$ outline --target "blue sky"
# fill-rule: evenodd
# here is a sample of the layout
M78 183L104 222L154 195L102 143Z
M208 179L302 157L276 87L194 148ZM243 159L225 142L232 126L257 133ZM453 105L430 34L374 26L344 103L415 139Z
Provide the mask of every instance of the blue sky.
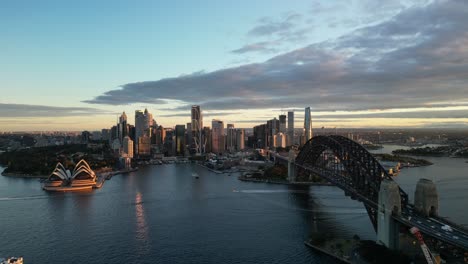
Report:
M440 125L447 122L453 126L467 126L468 120L462 116L468 102L459 98L466 91L460 85L466 75L435 79L439 86L427 91L431 98L423 97L425 79L413 68L418 74L402 77L400 83L388 83L387 89L401 92L403 99L389 95L388 100L399 102L390 105L372 104L374 96L381 98L382 82L374 83L368 82L359 87L349 84L364 73L350 70L375 59L382 63L398 51L402 53L415 45L432 45L423 41L448 36L463 44L447 47L455 57L466 58L465 36L457 37L449 33L459 31L467 6L460 1L444 1L339 0L331 1L3 1L0 7L0 87L2 94L0 101L0 130L54 130L97 129L112 125L118 112L148 107L159 123L169 126L190 121L186 105L201 104L208 119L219 118L242 127L249 127L278 115L282 109L295 108L300 109L310 105L315 112L317 125L347 127L386 125L393 118L392 124L409 124L394 112L405 113L413 106L419 109L412 119L414 126ZM443 17L451 12L446 25L456 24L439 30L434 27L418 28L402 33L398 23L418 19L422 21L433 12ZM381 64L368 65L364 78L389 78L395 74L395 68L386 67L380 76L368 75ZM395 37L376 40L373 33L388 29ZM355 100L361 107L342 104L340 100L341 93L350 93L349 103ZM396 43L385 50L367 44ZM462 71L466 63L461 60L451 72ZM437 93L441 89L454 91L453 96ZM428 58L414 57L414 64L426 62ZM454 3L458 4L458 8L439 8ZM424 122L425 114L430 113L431 120ZM367 48L364 59L358 53ZM400 67L412 67L409 62ZM345 81L336 79L346 75ZM433 111L441 115L435 119ZM415 100L405 100L412 95ZM314 98L323 98L316 102Z

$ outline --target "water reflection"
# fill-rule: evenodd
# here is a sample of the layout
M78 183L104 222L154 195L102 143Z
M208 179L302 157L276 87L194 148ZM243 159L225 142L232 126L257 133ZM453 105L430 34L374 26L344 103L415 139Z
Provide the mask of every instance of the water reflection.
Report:
M136 221L136 239L140 242L140 246L138 248L139 251L143 251L140 253L144 253L148 251L148 228L145 217L145 213L143 205L143 201L141 192L137 192L136 195L135 199Z

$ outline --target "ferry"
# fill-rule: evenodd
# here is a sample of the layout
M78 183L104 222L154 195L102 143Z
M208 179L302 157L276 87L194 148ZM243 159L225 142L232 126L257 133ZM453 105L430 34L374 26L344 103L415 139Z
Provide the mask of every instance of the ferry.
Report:
M3 259L0 258L0 264L23 264L23 258L21 257L9 257L11 258Z
M196 178L197 180L199 177L200 176L196 173L192 173L192 177Z

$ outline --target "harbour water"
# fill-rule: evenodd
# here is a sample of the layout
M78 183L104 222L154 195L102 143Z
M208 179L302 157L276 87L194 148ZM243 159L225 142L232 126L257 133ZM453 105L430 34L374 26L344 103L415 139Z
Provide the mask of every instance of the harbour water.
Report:
M128 174L115 176L100 189L82 193L47 193L41 190L39 180L4 177L0 177L0 235L0 256L17 255L25 257L25 263L337 263L333 259L316 253L302 244L312 232L317 231L339 236L351 237L356 234L365 239L375 239L375 235L363 205L344 196L344 192L332 186L314 186L309 188L238 181L236 175L216 174L194 164L170 164L158 166L149 166ZM436 178L440 194L441 214L461 224L468 224L468 213L465 209L468 184L468 163L461 159L439 158L427 158L435 164L428 167L405 169L395 178L412 197L415 184L420 177ZM198 173L199 179L192 178L192 172Z

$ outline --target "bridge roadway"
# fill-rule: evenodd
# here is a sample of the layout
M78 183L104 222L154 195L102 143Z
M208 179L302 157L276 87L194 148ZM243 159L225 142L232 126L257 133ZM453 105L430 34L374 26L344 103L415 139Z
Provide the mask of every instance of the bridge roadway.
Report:
M393 217L395 220L408 227L417 227L425 236L429 236L441 241L443 241L451 245L467 250L468 248L468 233L461 228L450 223L439 217L436 218L426 217L415 212L413 205L408 205L407 207L403 207L401 215L394 215ZM300 165L296 164L296 165L323 177L325 179L332 183L343 190L347 190L348 188L342 176L331 171L318 169L307 165ZM352 191L352 198L356 198L367 205L377 209L379 204L356 191ZM447 231L441 228L444 226L448 226L453 231Z
M409 207L402 209L401 215L397 216L398 215L393 216L394 219L404 225L410 227L417 227L425 236L429 236L457 247L467 250L468 248L468 235L465 230L464 230L447 222L443 219L439 217L426 217L416 213L411 205L407 206ZM448 226L450 228L443 229L444 226Z

